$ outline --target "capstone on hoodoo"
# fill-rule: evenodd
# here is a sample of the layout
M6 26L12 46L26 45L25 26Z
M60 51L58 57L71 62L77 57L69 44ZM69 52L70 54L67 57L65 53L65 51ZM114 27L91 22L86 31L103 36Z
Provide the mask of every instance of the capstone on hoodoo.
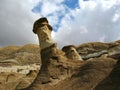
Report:
M44 17L39 19L34 23L33 30L33 32L38 35L40 48L43 49L48 47L56 43L54 42L51 35L52 29L51 25L49 25L49 23L47 19L47 18Z
M78 60L82 61L82 59L78 52L76 51L76 47L73 45L68 45L70 46L66 46L62 48L62 51L64 51L67 58L73 60Z

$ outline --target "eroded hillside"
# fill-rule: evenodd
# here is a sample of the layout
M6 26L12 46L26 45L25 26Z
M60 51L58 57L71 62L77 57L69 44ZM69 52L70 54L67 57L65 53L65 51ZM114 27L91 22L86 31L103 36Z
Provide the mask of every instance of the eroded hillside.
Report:
M34 44L27 44L29 45L19 46L7 46L0 49L0 63L8 64L12 64L13 66L13 64L18 65L26 65L35 63L39 64L38 63L40 64L40 57L39 50L39 46Z
M0 90L18 90L22 89L29 90L77 90L119 90L119 85L120 87L119 80L120 76L119 75L119 70L120 50L120 41L115 41L117 42L107 43L95 42L82 44L78 46L65 46L63 50L59 50L54 47L47 48L47 49L43 51L42 59L46 60L42 63L45 65L40 68L39 66L37 69L33 69L28 68L31 65L34 64L32 67L36 68L33 66L42 64L40 62L39 47L40 46L31 44L23 46L11 46L0 48L0 67L5 68L10 68L13 66L18 66L23 67L28 64L27 70L28 69L29 69L29 73L20 73L20 70L8 72L3 70L0 74ZM71 52L75 52L75 49L80 56L82 60L74 60L75 55L74 54L68 54ZM38 76L37 73L39 72L39 67L41 72L43 74ZM38 80L36 82L32 82L36 79L36 76ZM33 85L32 89L30 88L31 84ZM44 55L44 53L47 53L47 56ZM71 59L70 55L73 55ZM113 85L113 88L111 88L111 85ZM48 61L46 62L47 59ZM103 88L108 88L106 89Z

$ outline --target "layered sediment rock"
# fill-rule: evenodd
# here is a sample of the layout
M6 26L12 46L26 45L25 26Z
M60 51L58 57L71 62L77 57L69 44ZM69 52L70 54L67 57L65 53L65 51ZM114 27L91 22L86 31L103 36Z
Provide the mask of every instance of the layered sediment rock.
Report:
M120 90L120 57L113 69L110 74L97 85L94 89L95 90Z
M79 66L75 68L74 63L73 61L75 60L82 61L82 59L87 60L93 58L103 58L104 53L105 55L105 60L109 60L109 58L107 59L108 55L110 57L113 54L109 54L109 50L108 49L115 47L116 47L116 42L114 45L102 43L99 42L87 44L77 47L73 46L69 46L63 47L62 51L65 52L65 55L60 55L57 53L55 52L61 52L57 47L57 46L54 42L51 37L51 33L52 29L48 22L46 18L41 18L35 22L33 31L35 34L36 32L38 36L41 49L40 55L41 54L42 65L37 77L33 83L32 83L30 87L25 89L26 90L38 90L42 89L47 90L49 89L54 90L61 90L58 85L58 88L60 89L55 88L57 89L52 88L51 87L46 89L41 86L43 84L48 84L52 82L52 78L54 80L59 78L61 82L61 76L65 77L63 78L65 79L73 75L74 75L74 69L76 69L81 66L80 65L81 62L78 62L78 65L75 66ZM108 65L108 69L110 66L110 69L106 70L105 72L107 71L107 76L110 73L111 69L112 68L114 64L114 60L110 58L112 65ZM76 90L69 87L66 88L63 88L63 90L69 89L70 90ZM104 75L100 78L101 79L95 82L100 82L100 80L104 78L106 75ZM60 65L61 61L62 63L62 59L63 58L64 58L65 67L63 63ZM89 89L91 90L94 86L89 85L87 88L91 88ZM84 89L88 90L86 88L82 87L84 88L79 87L79 90ZM80 80L83 75L84 78L84 74L81 74L82 72L80 74ZM92 71L91 68L88 67L88 70ZM71 58L72 62L70 64L69 62ZM65 72L62 75L61 70L62 68L62 72ZM66 60L68 62L65 62ZM103 74L104 72L104 71L102 72ZM95 73L92 74L95 75ZM72 65L74 66L69 66ZM98 69L99 71L99 66ZM90 61L92 61L91 59ZM97 71L96 69L95 71ZM62 86L64 86L63 84ZM98 62L99 64L99 61ZM101 67L100 68L101 70ZM52 73L53 72L55 73ZM79 74L78 75L79 77Z
M69 45L71 46L64 46L62 50L58 49L57 45L53 40L51 36L52 27L49 24L48 20L45 18L41 18L34 23L33 32L38 35L40 45L40 58L38 57L39 53L38 45L37 47L33 45L27 46L25 45L24 47L20 48L17 47L11 51L12 49L7 48L7 50L1 48L0 51L0 65L2 65L8 63L13 63L23 65L27 63L30 65L30 63L35 63L40 64L40 62L33 61L36 60L38 61L41 60L41 67L38 74L37 75L38 70L31 70L27 73L25 75L16 73L18 74L11 74L11 73L6 75L6 72L2 72L0 78L1 78L0 83L0 89L3 90L8 90L8 86L10 90L21 90L19 89L26 90L101 90L101 87L107 84L110 84L107 88L108 90L110 86L111 85L115 86L115 88L110 90L119 90L119 71L120 49L120 41L118 41L110 43L103 43L99 42L89 43L83 44L79 46ZM16 77L17 75L21 77L17 78ZM114 82L112 85L110 81ZM4 50L7 53L3 53ZM34 46L34 48L30 48L33 47Z
M25 65L34 64L35 63L40 64L40 56L39 51L40 53L39 46L38 45L32 44L26 44L28 45L20 46L7 46L0 49L0 66L6 66L10 65L8 66L17 65Z
M72 45L68 46L66 46L62 48L62 51L64 51L67 58L73 60L78 60L82 61L82 58L81 57L76 50L76 47Z
M88 58L84 60L86 61L74 60L72 60L66 57L66 53L63 51L59 50L55 44L50 47L46 47L48 48L41 50L42 54L41 55L44 61L43 60L43 65L38 75L37 74L37 72L35 75L28 73L28 75L22 75L18 73L18 77L20 75L21 77L20 79L15 77L12 77L8 74L6 74L10 76L8 81L12 80L11 83L8 82L7 81L5 85L4 83L7 77L5 74L3 77L3 73L8 73L3 71L0 74L0 80L1 84L0 85L0 89L4 90L8 90L4 88L6 88L11 87L8 89L12 90L16 90L25 88L29 87L32 82L33 82L31 89L32 90L38 89L39 90L41 89L46 90L67 90L65 89L74 90L90 90L95 88L95 90L100 90L101 88L104 90L102 87L110 89L113 84L111 81L114 82L115 80L114 87L114 88L118 88L119 84L114 77L114 71L117 76L118 80L119 80L119 67L118 63L116 64L117 60L118 62L120 58L119 47L119 42L117 46L114 42L112 43L103 43L99 45L100 44L94 43L88 43L80 45L81 47L82 48L78 48L76 45L75 48L76 48L78 53L82 56L86 57ZM35 54L39 54L38 47L38 45L36 49L34 45L26 45L24 46L19 48L15 51L14 49L14 53L10 53L13 51L9 51L9 53L2 53L2 50L1 53L1 57L2 55L4 56L1 61L1 67L4 65L4 67L7 66L3 64L7 64L8 62L13 64L15 59L13 58L14 60L9 59L4 61L5 56L8 57L12 56L18 58L16 55L20 57L19 58L23 59L23 57L22 52L24 55L24 57L29 57L29 55L25 54L26 52L31 55L31 53ZM37 59L39 60L39 57L36 57L36 59L30 60L26 58L23 64L30 63L31 63ZM33 80L34 78L36 78L34 83ZM16 81L14 80L13 79L13 78L17 79ZM4 47L4 51L6 51L5 49ZM111 76L112 80L110 79ZM21 55L19 54L20 52L21 54ZM83 60L85 59L83 58L82 58ZM30 90L30 88L27 89ZM111 90L115 90L113 89L111 89ZM25 47L27 48L22 48ZM25 66L20 66L23 67ZM112 71L113 73L110 72ZM80 52L81 50L81 54ZM112 70L113 68L113 72ZM104 80L105 78L105 82Z

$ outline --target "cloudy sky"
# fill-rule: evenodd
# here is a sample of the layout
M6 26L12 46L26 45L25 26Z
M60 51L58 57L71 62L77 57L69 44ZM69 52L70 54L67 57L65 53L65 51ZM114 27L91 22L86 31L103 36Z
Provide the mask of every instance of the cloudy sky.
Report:
M33 34L32 30L33 24L35 20L41 17L47 17L49 21L49 22L53 27L54 31L52 33L54 40L58 43L59 47L63 47L62 46L71 44L78 45L82 43L99 41L104 42L109 42L113 41L118 40L120 39L120 0L1 0L0 3L0 46L17 45L22 45L30 43L33 43L38 44L38 42L37 35Z

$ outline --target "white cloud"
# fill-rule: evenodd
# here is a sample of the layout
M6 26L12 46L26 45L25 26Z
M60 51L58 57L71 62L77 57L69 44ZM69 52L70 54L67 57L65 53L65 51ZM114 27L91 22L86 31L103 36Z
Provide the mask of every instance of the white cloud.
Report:
M88 33L87 27L83 26L81 26L80 29L80 34L84 34Z
M104 10L106 10L112 8L112 7L120 2L119 0L99 0L99 2L100 2L103 9Z
M59 31L54 34L55 41L56 40L58 42L60 47L66 45L71 44L78 45L82 43L89 42L99 41L106 42L114 41L114 40L118 39L118 34L120 26L120 19L119 21L118 16L114 16L117 10L118 11L120 12L118 5L118 3L116 3L119 0L115 0L115 2L113 0L107 1L104 3L104 0L98 1L100 0L94 1L93 0L84 2L85 1L80 0L80 2L79 2L81 6L80 7L82 8L79 8L72 10L68 13L65 16L62 20L61 25L60 23L61 27L57 30ZM115 17L117 21L116 23L112 23L113 17ZM69 17L71 16L75 17L72 19ZM112 5L111 3L112 1ZM119 4L120 6L120 3Z
M59 21L59 17L65 14L66 12L65 8L67 7L63 4L61 3L65 0L42 0L40 1L41 5L41 12L39 14L44 17L47 17L52 26L53 26L55 27L56 23L57 25Z
M120 14L118 14L116 13L113 17L112 21L115 22L120 18Z
M58 16L66 12L64 10L64 5L60 4L64 1L62 0L30 0L18 0L20 1L12 0L2 0L0 4L0 28L1 26L0 35L0 46L7 45L20 45L30 43L38 43L38 39L37 39L36 35L33 34L32 30L34 21L39 18L43 16L45 16L49 14L51 14L53 15L48 17L48 18L53 27L57 22L58 24ZM43 4L43 7L40 9L43 11L38 14L34 13L31 10L40 2L44 3Z
M86 1L86 2L82 0L79 0L79 4L82 10L83 9L88 8L92 10L93 9L95 8L97 4L96 5L96 1L90 0L91 1Z
M59 11L60 8L54 3L48 2L44 2L46 3L43 3L41 14L47 16L49 14L55 13L55 12Z
M1 26L0 35L0 46L5 45L18 45L30 43L36 43L37 39L36 40L35 36L32 31L33 23L36 19L37 17L38 19L38 16L31 12L32 6L33 8L35 2L32 0L18 0L20 1L12 0L2 0L0 4L0 11L1 9L0 16L0 28Z

